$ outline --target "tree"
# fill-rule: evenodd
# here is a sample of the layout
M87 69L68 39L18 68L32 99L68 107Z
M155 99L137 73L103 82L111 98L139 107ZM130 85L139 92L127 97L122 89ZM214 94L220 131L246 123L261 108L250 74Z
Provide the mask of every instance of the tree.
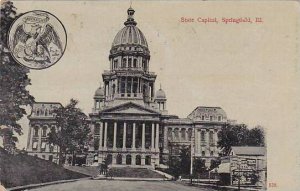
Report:
M250 130L248 128L245 124L241 124L235 125L227 124L222 127L221 131L219 131L218 136L218 147L222 149L221 155L228 155L232 146L264 146L264 132L262 127L257 127Z
M180 151L180 157L179 155L180 161L180 172L183 174L189 174L190 172L190 166L191 160L190 151L190 147L182 147Z
M211 170L217 167L221 164L221 160L219 158L217 159L213 159L210 161L210 165L209 170Z
M16 133L19 135L22 135L22 129L21 125L17 123L25 114L26 116L26 111L23 106L31 105L34 101L34 97L30 95L29 91L26 90L26 87L31 84L28 77L29 69L26 68L20 65L12 58L11 53L8 47L8 37L9 29L13 22L19 15L17 15L16 10L12 2L8 1L1 2L1 9L0 24L1 28L0 41L0 53L1 51L0 60L0 128L0 135L8 142L13 146L15 146L15 142L19 139L13 134Z
M89 135L90 131L88 124L87 117L80 109L76 107L78 101L71 99L69 104L65 107L60 107L53 111L55 118L56 124L56 128L52 128L49 134L48 133L49 139L49 143L59 146L59 164L63 164L65 160L67 154L72 154L73 158L72 165L74 165L75 157L77 153L81 153L85 151L87 145L90 137Z
M194 172L193 170L194 174L199 174L207 171L207 169L205 165L205 160L197 158L198 159L194 159L193 166Z
M265 146L265 140L264 131L262 127L260 126L256 126L255 128L251 129L250 128L249 135L247 140L247 144L250 146Z

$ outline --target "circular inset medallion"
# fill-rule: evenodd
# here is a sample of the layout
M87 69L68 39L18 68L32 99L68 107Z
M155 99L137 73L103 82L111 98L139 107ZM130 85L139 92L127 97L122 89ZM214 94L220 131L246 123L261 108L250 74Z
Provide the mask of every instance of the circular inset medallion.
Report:
M12 55L15 60L22 65L32 69L42 69L47 68L53 65L61 58L64 53L66 47L67 41L67 37L65 29L62 23L58 19L58 18L48 12L37 10L35 11L31 11L24 14L15 20L9 31L9 47Z

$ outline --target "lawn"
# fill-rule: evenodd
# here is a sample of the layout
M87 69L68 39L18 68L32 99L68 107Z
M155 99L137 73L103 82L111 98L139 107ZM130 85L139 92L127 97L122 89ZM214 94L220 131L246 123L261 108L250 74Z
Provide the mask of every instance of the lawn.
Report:
M7 153L4 149L0 147L0 180L3 185L8 188L18 186L48 182L60 180L76 179L79 178L88 177L86 175L68 170L54 163L31 156L24 154L20 154L12 155Z
M144 168L132 168L128 167L116 168L112 167L114 168L109 169L108 176L117 177L130 177L147 178L165 178L164 176L151 170Z

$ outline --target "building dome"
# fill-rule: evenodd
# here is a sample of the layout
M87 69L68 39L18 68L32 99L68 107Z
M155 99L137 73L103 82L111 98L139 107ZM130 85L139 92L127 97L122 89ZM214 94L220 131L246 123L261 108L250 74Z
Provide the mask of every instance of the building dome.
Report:
M113 47L121 45L140 45L144 47L148 47L148 45L146 39L144 35L139 28L134 25L127 25L117 33L112 44L112 48Z
M96 91L94 97L104 97L104 89L101 87L99 87Z
M145 37L141 30L137 27L136 28L137 23L134 19L134 13L135 11L131 8L130 7L127 11L128 17L126 21L124 23L125 27L120 30L115 37L113 41L110 53L110 55L116 55L125 53L132 52L145 55L148 57L150 56L150 52L149 51L147 42Z
M166 95L164 91L160 88L156 93L156 99L166 99Z

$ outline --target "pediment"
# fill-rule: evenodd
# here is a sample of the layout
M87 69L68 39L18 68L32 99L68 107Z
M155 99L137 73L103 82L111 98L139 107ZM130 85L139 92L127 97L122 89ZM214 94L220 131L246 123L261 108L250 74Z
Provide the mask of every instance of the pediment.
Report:
M123 104L110 108L103 110L102 113L106 113L107 114L111 113L116 114L134 114L151 115L157 115L161 114L156 111L149 108L147 108L143 106L130 102L129 103Z

